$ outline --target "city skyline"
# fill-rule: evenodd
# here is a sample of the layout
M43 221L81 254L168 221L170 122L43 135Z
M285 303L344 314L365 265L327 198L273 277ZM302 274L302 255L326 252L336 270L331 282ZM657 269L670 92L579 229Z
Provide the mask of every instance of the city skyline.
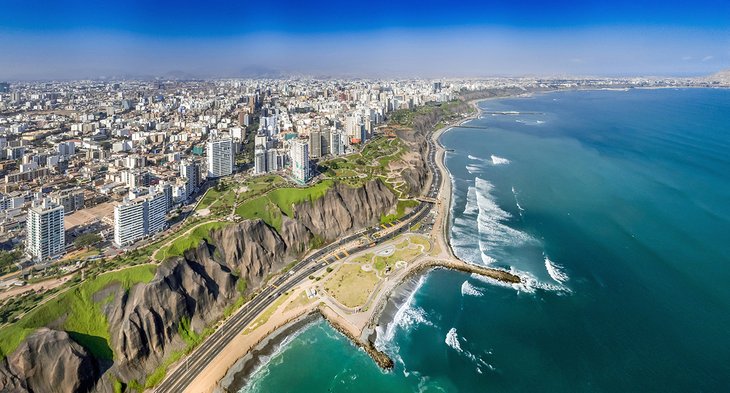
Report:
M276 76L298 74L319 77L434 77L537 76L579 75L584 76L627 76L631 75L690 76L710 74L728 67L730 60L730 19L722 17L730 12L730 5L713 1L686 4L611 2L559 3L550 6L529 2L519 7L502 2L485 5L466 2L442 8L432 1L418 4L374 2L347 5L316 2L303 6L285 2L275 7L262 3L240 5L234 2L216 2L202 6L192 2L160 2L151 4L133 1L120 5L87 5L77 0L62 4L43 4L43 14L21 2L11 2L0 17L0 79L17 80L51 79L176 77L187 78Z

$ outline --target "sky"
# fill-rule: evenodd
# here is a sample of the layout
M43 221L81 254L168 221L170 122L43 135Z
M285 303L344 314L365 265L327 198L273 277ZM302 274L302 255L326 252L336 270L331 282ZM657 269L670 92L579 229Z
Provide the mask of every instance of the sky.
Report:
M194 1L140 0L110 1L0 0L0 79L63 79L109 77L183 76L188 77L231 77L290 74L324 77L472 77L501 76L681 76L710 74L730 67L730 0L662 1L621 0L547 1L502 0L345 1L232 1L216 0Z

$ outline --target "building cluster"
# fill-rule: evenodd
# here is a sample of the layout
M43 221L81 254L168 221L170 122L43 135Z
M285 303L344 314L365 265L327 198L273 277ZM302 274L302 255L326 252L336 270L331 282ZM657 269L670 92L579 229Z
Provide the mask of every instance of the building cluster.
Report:
M202 192L221 178L277 173L294 183L304 185L318 175L316 161L357 152L375 133L392 111L414 108L428 102L445 102L458 96L478 98L483 89L504 89L512 93L529 90L568 88L700 85L708 81L686 79L580 79L498 78L474 80L341 80L285 79L181 81L99 81L0 83L0 249L22 244L30 258L41 261L57 257L70 248L75 238L84 233L101 233L105 251L134 246L138 241L156 236L166 229L172 216L188 213Z
M130 247L165 230L171 217L189 210L206 187L227 176L253 176L275 172L298 184L305 184L317 175L316 161L357 151L376 131L391 111L413 108L426 102L452 100L460 89L469 87L467 82L425 81L265 80L211 80L207 81L82 81L68 82L0 83L0 180L0 235L0 245L11 246L21 243L32 259L40 261L58 257L71 247L74 238L84 233L100 233L109 249Z

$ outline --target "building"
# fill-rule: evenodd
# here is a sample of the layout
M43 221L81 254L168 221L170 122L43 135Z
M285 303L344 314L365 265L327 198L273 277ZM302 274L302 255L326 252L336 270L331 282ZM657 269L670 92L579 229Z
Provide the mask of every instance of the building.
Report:
M301 140L292 140L290 149L291 163L291 167L292 177L297 181L303 184L310 180L309 146L308 142Z
M43 200L41 204L33 206L28 210L26 224L26 250L35 260L40 261L64 254L65 248L64 209L62 205L58 205L48 200Z
M207 171L209 179L231 175L233 172L234 159L233 148L233 144L230 138L223 139L211 140L207 143Z
M77 188L76 189L64 190L55 192L49 195L53 203L63 206L65 214L70 214L76 211L84 208L84 190Z
M185 181L185 195L183 199L187 201L197 192L201 182L201 175L200 166L195 162L191 160L182 160L179 167L180 175Z
M320 158L323 154L322 143L323 133L320 131L311 131L309 140L310 148L310 152L311 158Z
M338 156L339 155L344 154L343 135L340 131L335 131L330 133L330 140L329 144L330 154L334 156Z
M157 233L163 231L166 227L166 214L168 210L169 199L171 196L171 187L169 196L165 189L161 189L150 188L150 193L133 199L126 198L123 202L114 207L114 242L119 246L124 246L129 245L143 238Z
M258 148L255 150L254 161L254 173L259 174L268 173L267 162L267 149Z
M138 198L133 200L126 200L122 203L116 206L114 210L114 241L117 245L122 246L134 243L135 241L144 237L146 232L145 227L147 204L143 198Z

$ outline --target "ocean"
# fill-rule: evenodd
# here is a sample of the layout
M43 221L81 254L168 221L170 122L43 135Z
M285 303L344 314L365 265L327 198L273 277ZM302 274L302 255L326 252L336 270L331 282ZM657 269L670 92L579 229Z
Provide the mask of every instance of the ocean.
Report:
M698 89L649 90L556 92L529 97L482 101L479 105L486 112L468 124L485 128L455 128L442 135L441 142L450 150L445 161L453 179L452 241L456 255L469 262L511 269L526 278L524 285L508 286L458 272L435 270L413 283L392 321L379 332L378 344L397 361L393 372L382 373L370 359L324 322L315 322L284 343L252 377L242 392L710 392L730 391L730 90Z

